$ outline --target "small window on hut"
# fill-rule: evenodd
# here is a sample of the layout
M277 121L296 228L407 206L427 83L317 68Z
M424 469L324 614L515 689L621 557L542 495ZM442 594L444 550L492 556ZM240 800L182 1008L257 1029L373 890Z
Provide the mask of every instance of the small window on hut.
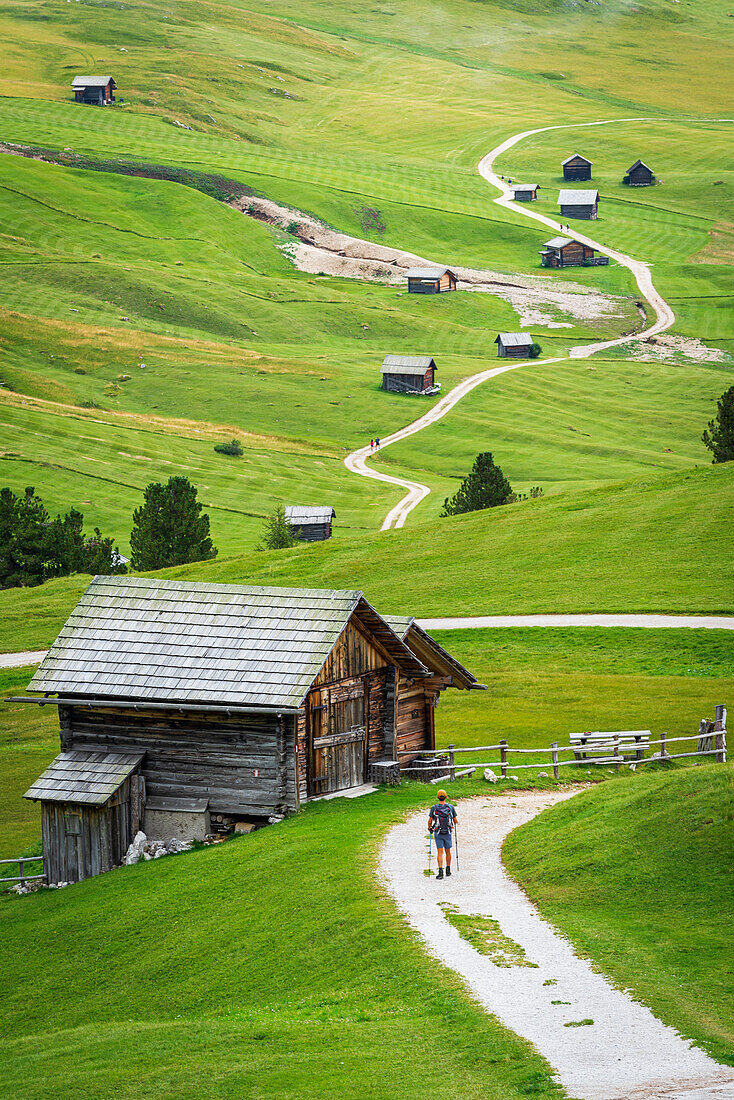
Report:
M70 811L68 810L64 812L64 827L66 835L79 835L81 832L81 813L77 811Z

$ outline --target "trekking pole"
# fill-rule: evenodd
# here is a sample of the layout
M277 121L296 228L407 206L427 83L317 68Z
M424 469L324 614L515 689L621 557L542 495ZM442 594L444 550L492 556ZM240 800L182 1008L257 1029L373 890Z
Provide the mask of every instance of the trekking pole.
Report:
M428 852L428 877L432 876L431 862L432 854L432 832L429 831L428 838L429 851Z
M457 873L459 869L459 855L458 832L458 827L455 822L454 827L455 846L456 868Z

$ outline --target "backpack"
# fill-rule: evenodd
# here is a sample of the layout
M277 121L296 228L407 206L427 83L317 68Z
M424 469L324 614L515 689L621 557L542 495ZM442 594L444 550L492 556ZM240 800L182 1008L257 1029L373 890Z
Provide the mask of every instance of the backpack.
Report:
M433 815L436 823L433 830L441 836L448 836L451 832L451 826L453 815L452 807L448 803L440 804L440 803L433 807Z

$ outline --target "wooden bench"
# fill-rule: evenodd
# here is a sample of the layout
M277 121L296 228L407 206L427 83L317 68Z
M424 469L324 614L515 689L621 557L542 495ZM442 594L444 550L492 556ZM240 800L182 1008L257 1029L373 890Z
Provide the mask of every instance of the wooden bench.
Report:
M595 757L614 757L616 743L619 754L623 759L643 759L645 750L650 740L651 732L647 730L635 731L595 732L571 733L569 739L576 760L583 760Z

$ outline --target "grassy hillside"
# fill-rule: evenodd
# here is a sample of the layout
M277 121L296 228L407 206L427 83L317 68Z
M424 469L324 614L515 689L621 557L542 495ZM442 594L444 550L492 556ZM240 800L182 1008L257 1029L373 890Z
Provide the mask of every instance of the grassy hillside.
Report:
M502 851L510 873L519 880L544 915L569 936L577 950L591 958L624 989L652 1008L658 1016L704 1047L721 1062L732 1064L734 990L728 940L734 885L732 861L734 790L732 766L704 765L694 769L625 778L584 793L548 811L510 835Z

